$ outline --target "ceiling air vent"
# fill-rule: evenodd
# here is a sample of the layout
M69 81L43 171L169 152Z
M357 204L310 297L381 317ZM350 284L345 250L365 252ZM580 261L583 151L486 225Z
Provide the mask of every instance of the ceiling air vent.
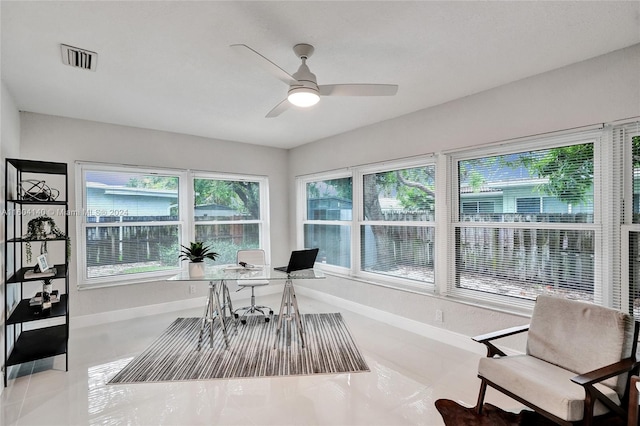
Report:
M63 63L70 66L88 70L95 71L97 66L97 53L90 51L67 45L61 43L61 51Z

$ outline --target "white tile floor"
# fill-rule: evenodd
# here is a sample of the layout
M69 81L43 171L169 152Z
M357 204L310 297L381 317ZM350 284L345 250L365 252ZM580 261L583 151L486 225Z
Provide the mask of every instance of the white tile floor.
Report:
M475 404L479 383L476 377L477 355L305 297L298 297L301 312L341 312L370 368L370 373L249 379L180 382L154 384L110 385L105 384L129 359L142 351L178 316L200 316L201 310L184 311L72 330L70 341L69 372L64 372L64 357L51 358L12 369L10 383L1 396L0 425L260 425L443 425L442 420L433 403L440 398L449 398L470 406ZM489 389L486 401L517 412L521 407L515 402ZM274 295L260 299L262 303L278 308L281 296Z

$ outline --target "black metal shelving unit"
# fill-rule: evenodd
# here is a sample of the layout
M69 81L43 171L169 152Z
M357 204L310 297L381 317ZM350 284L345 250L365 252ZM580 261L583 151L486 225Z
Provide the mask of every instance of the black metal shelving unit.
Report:
M65 368L68 372L69 308L69 250L67 242L69 233L68 208L68 169L66 163L12 159L6 159L5 178L5 191L4 292L5 298L4 347L4 386L7 386L10 367L36 360L61 355L65 355ZM47 313L40 312L30 307L30 299L36 294L27 294L26 287L34 287L34 282L43 281L44 277L25 278L25 273L33 268L35 264L27 265L25 261L25 243L42 244L46 241L49 253L64 253L64 262L53 265L56 270L55 275L46 277L51 280L55 289L59 291L59 301L53 304ZM39 216L52 217L67 238L25 239L24 235L29 220ZM44 180L49 178L56 180L59 185L56 189L59 193L56 199L44 197L35 199L29 194L25 197L23 183L30 180Z

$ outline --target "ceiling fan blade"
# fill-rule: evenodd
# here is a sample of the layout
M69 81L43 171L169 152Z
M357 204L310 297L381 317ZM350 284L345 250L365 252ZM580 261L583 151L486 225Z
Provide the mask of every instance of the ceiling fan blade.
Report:
M278 116L282 113L286 111L291 105L289 101L286 98L282 101L271 110L266 116L266 118L273 118Z
M319 85L319 91L321 96L392 96L396 94L398 89L398 85L380 84L337 84L335 85Z
M246 45L242 44L232 44L230 47L240 54L259 65L268 72L286 84L289 85L297 83L296 79L284 70L274 63L253 49Z

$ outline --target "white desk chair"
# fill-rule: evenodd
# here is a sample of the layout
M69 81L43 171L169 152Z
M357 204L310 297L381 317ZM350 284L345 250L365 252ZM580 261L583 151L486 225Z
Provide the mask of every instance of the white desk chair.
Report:
M250 306L242 307L235 310L234 314L236 318L240 318L242 324L246 324L246 319L247 315L255 314L259 313L264 316L265 323L269 321L274 312L270 307L255 304L255 295L254 290L256 286L264 286L269 284L269 281L265 280L237 280L239 291L249 287L251 288L251 302ZM252 249L250 250L238 250L237 255L237 263L244 262L256 266L261 266L265 265L265 255L264 250L258 249ZM268 315L264 312L268 310ZM242 315L238 314L242 311Z

